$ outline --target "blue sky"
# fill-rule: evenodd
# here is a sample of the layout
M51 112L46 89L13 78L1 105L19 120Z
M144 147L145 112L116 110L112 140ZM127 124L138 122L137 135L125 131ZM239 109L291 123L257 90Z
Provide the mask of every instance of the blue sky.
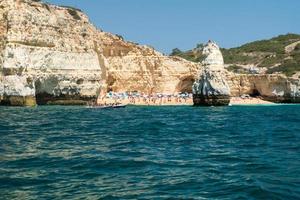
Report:
M46 0L48 2L59 5L67 5L79 8L88 14L92 23L103 30L109 32L122 35L125 39L143 44L150 45L165 53L169 53L173 48L177 47L183 50L191 49L198 43L203 43L210 39L217 41L221 47L234 47L250 41L269 38L280 34L291 33L300 33L300 0Z

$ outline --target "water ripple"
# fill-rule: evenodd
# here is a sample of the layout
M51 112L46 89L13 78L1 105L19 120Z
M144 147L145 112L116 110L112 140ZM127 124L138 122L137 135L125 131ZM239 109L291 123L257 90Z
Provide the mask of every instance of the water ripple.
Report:
M34 108L18 108L0 107L0 189L1 199L285 199L300 199L300 106L236 107L210 108L176 107L131 107L121 110L92 110L81 107L45 107Z

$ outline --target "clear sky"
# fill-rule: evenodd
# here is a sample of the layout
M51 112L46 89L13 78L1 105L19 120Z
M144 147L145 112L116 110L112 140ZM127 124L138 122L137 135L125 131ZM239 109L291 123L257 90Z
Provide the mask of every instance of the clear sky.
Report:
M45 0L51 3L59 5L67 5L76 7L81 9L89 16L92 23L103 30L109 32L122 35L125 39L143 44L150 45L165 53L169 53L173 48L177 47L183 50L191 49L198 43L203 43L210 39L217 41L220 46L228 48L238 46L244 43L260 39L266 39L280 34L293 33L300 33L300 0Z

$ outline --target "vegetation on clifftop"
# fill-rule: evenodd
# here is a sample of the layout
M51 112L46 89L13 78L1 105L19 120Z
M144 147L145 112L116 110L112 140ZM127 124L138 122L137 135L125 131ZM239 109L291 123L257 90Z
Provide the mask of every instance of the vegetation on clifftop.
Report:
M265 73L283 73L289 76L293 75L300 70L300 44L297 45L291 52L287 52L285 49L287 46L300 41L300 35L296 34L287 34L275 37L268 40L262 40L253 42L243 45L239 47L228 49L222 48L221 50L223 54L225 64L229 65L228 70L241 73L248 73L243 66L253 66L259 68L266 68ZM199 44L195 49L183 52L178 49L174 49L171 54L173 56L179 56L188 60L196 62L200 62L203 60L202 49L203 45Z

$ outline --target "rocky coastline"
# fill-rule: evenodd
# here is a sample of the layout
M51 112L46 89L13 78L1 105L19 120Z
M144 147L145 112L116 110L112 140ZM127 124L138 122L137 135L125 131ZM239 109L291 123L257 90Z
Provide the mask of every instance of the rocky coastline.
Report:
M174 56L166 56L150 47L125 41L121 36L116 35L99 30L91 24L87 16L79 10L67 7L61 7L31 0L1 0L0 5L0 105L17 106L56 105L84 105L89 102L96 101L99 96L109 91L120 92L129 92L136 91L150 95L155 93L174 94L186 92L190 93L194 92L194 105L228 105L231 97L239 97L244 94L255 95L269 101L283 103L300 103L300 81L296 78L290 78L280 74L268 75L238 74L227 71L224 66L222 55L214 43L209 43L205 49L206 59L201 63L196 63Z

